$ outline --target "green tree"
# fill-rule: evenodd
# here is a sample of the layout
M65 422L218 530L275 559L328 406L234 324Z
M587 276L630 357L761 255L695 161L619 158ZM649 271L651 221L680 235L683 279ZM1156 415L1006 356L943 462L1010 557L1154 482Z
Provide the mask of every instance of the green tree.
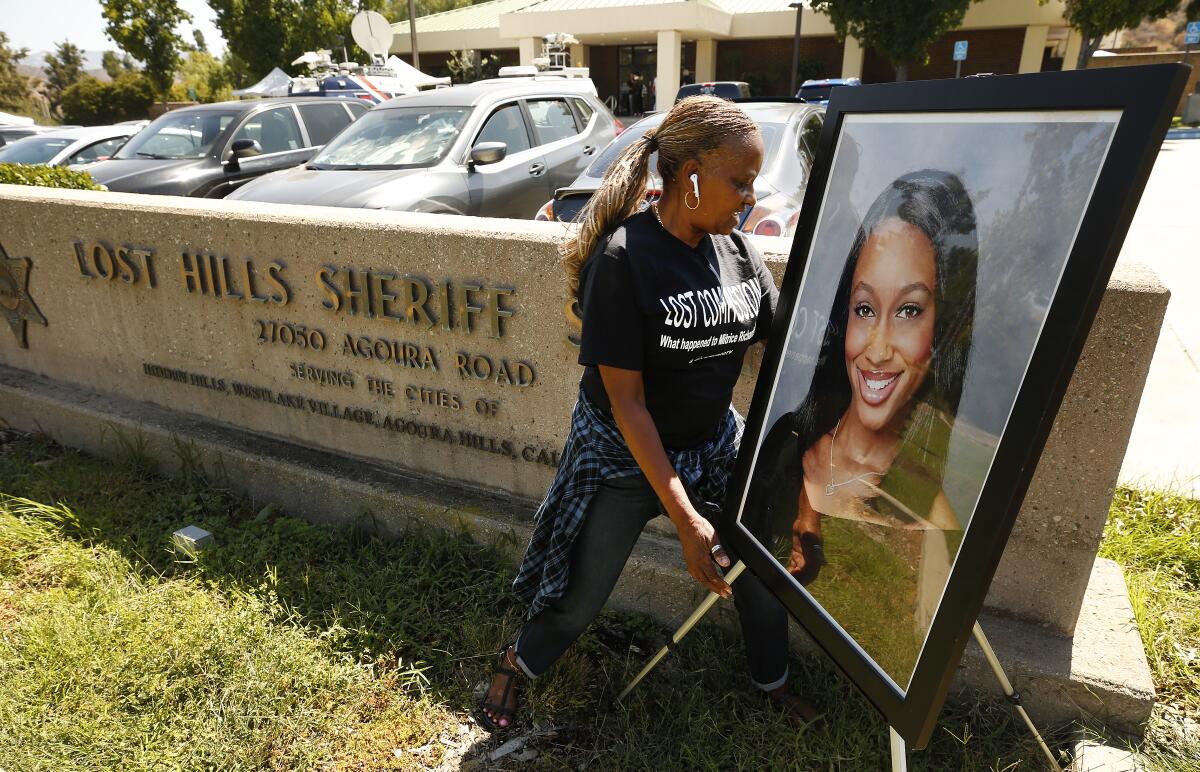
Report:
M1085 69L1089 59L1098 50L1104 36L1119 30L1138 26L1145 19L1158 19L1171 13L1179 6L1179 0L1065 0L1065 18L1081 35L1083 39L1077 63L1079 69ZM1043 4L1049 0L1038 0Z
M450 57L444 61L455 83L466 83L475 81L483 78L494 77L497 70L498 57L486 55L478 51L470 49L450 51Z
M106 83L87 75L62 93L62 111L66 122L86 125L99 125L145 118L149 107L156 98L155 87L143 73L129 72L119 75L114 81Z
M839 41L852 36L863 45L874 49L886 57L894 67L897 81L906 80L908 64L925 64L928 60L928 46L936 39L961 25L969 4L980 0L812 0L811 6L814 11L826 14L832 20Z
M0 110L23 112L28 109L29 80L18 71L17 62L28 54L28 49L21 48L17 49L10 48L8 43L9 39L5 32L0 31Z
M1189 22L1200 21L1200 0L1191 0L1186 9L1186 20Z
M124 51L143 63L144 72L158 95L165 101L174 80L174 74L180 63L180 53L183 41L177 30L178 25L191 20L190 14L180 9L176 0L101 0L107 35Z
M236 85L243 86L261 78L277 66L286 69L291 68L291 62L306 51L332 47L334 37L340 35L349 36L349 24L357 7L351 0L207 0L216 17L215 22L225 39L228 53L239 71Z
M102 67L111 79L115 80L124 73L136 71L135 65L132 59L128 54L120 55L114 51L104 51L102 55Z
M203 32L197 28L193 28L193 37L196 51L208 53L208 50Z
M195 50L188 54L177 73L176 82L172 88L172 98L180 101L192 99L204 103L227 100L232 98L231 89L228 78L228 71L220 59L205 51Z
M52 109L59 108L62 92L67 88L80 80L85 74L83 56L80 49L67 41L56 44L55 53L48 54L45 58L45 67L47 86L47 96L50 101Z

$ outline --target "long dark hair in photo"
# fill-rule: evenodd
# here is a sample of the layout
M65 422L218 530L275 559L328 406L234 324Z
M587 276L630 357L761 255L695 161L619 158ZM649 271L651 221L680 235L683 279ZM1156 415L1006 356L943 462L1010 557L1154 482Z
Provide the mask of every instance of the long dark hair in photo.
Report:
M978 242L974 206L961 180L952 173L927 169L906 174L889 183L870 206L856 234L841 275L809 392L797 408L783 416L770 428L759 456L751 495L758 500L754 509L794 510L800 483L800 457L823 435L830 432L849 406L852 394L843 356L852 282L860 254L871 233L884 221L895 217L919 229L929 240L935 251L935 315L933 345L929 373L912 401L933 409L912 412L901 437L901 453L915 445L919 450L925 474L941 479L950 431L935 431L933 424L939 414L952 422L958 408L969 357L974 322L978 255Z

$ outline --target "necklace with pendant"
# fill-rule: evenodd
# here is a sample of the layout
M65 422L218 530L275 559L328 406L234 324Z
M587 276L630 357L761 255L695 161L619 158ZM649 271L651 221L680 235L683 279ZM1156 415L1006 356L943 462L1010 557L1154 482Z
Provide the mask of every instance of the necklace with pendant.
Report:
M882 477L885 473L871 471L865 472L841 482L837 483L834 482L834 447L842 418L839 418L832 435L830 446L829 475L829 481L825 488L825 496L832 496L838 489L857 482L866 482L866 477L873 476Z

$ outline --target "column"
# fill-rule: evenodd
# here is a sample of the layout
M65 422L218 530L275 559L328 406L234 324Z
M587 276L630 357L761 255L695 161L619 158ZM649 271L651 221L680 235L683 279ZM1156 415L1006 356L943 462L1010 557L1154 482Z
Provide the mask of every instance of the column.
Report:
M717 42L713 39L698 39L696 43L695 66L694 80L698 83L716 81L716 58Z
M575 67L584 67L589 66L589 47L582 44L575 44L570 46L570 66Z
M660 30L657 35L657 72L655 109L661 111L669 110L673 103L680 84L682 34L676 30Z
M1078 60L1083 42L1080 32L1074 28L1069 28L1068 35L1063 61L1063 70L1073 70L1078 68Z
M1040 73L1049 29L1048 25L1031 25L1026 27L1024 37L1018 73Z
M861 78L862 76L865 52L857 39L848 35L844 42L841 78Z
M526 38L520 38L518 42L519 50L519 64L523 66L531 66L534 64L533 60L538 54L538 47L539 39L531 37Z

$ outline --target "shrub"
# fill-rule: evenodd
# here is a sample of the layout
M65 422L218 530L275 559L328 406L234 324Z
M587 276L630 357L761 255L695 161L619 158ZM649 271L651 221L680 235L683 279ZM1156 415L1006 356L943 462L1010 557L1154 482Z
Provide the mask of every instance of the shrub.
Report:
M148 79L140 73L126 73L109 83L90 77L85 78L64 90L61 97L61 104L65 122L85 125L99 125L144 118L148 108L156 100L153 88Z
M74 171L64 167L56 167L40 165L6 164L0 162L0 184L11 184L89 190L105 190L105 188L97 184L87 171Z

